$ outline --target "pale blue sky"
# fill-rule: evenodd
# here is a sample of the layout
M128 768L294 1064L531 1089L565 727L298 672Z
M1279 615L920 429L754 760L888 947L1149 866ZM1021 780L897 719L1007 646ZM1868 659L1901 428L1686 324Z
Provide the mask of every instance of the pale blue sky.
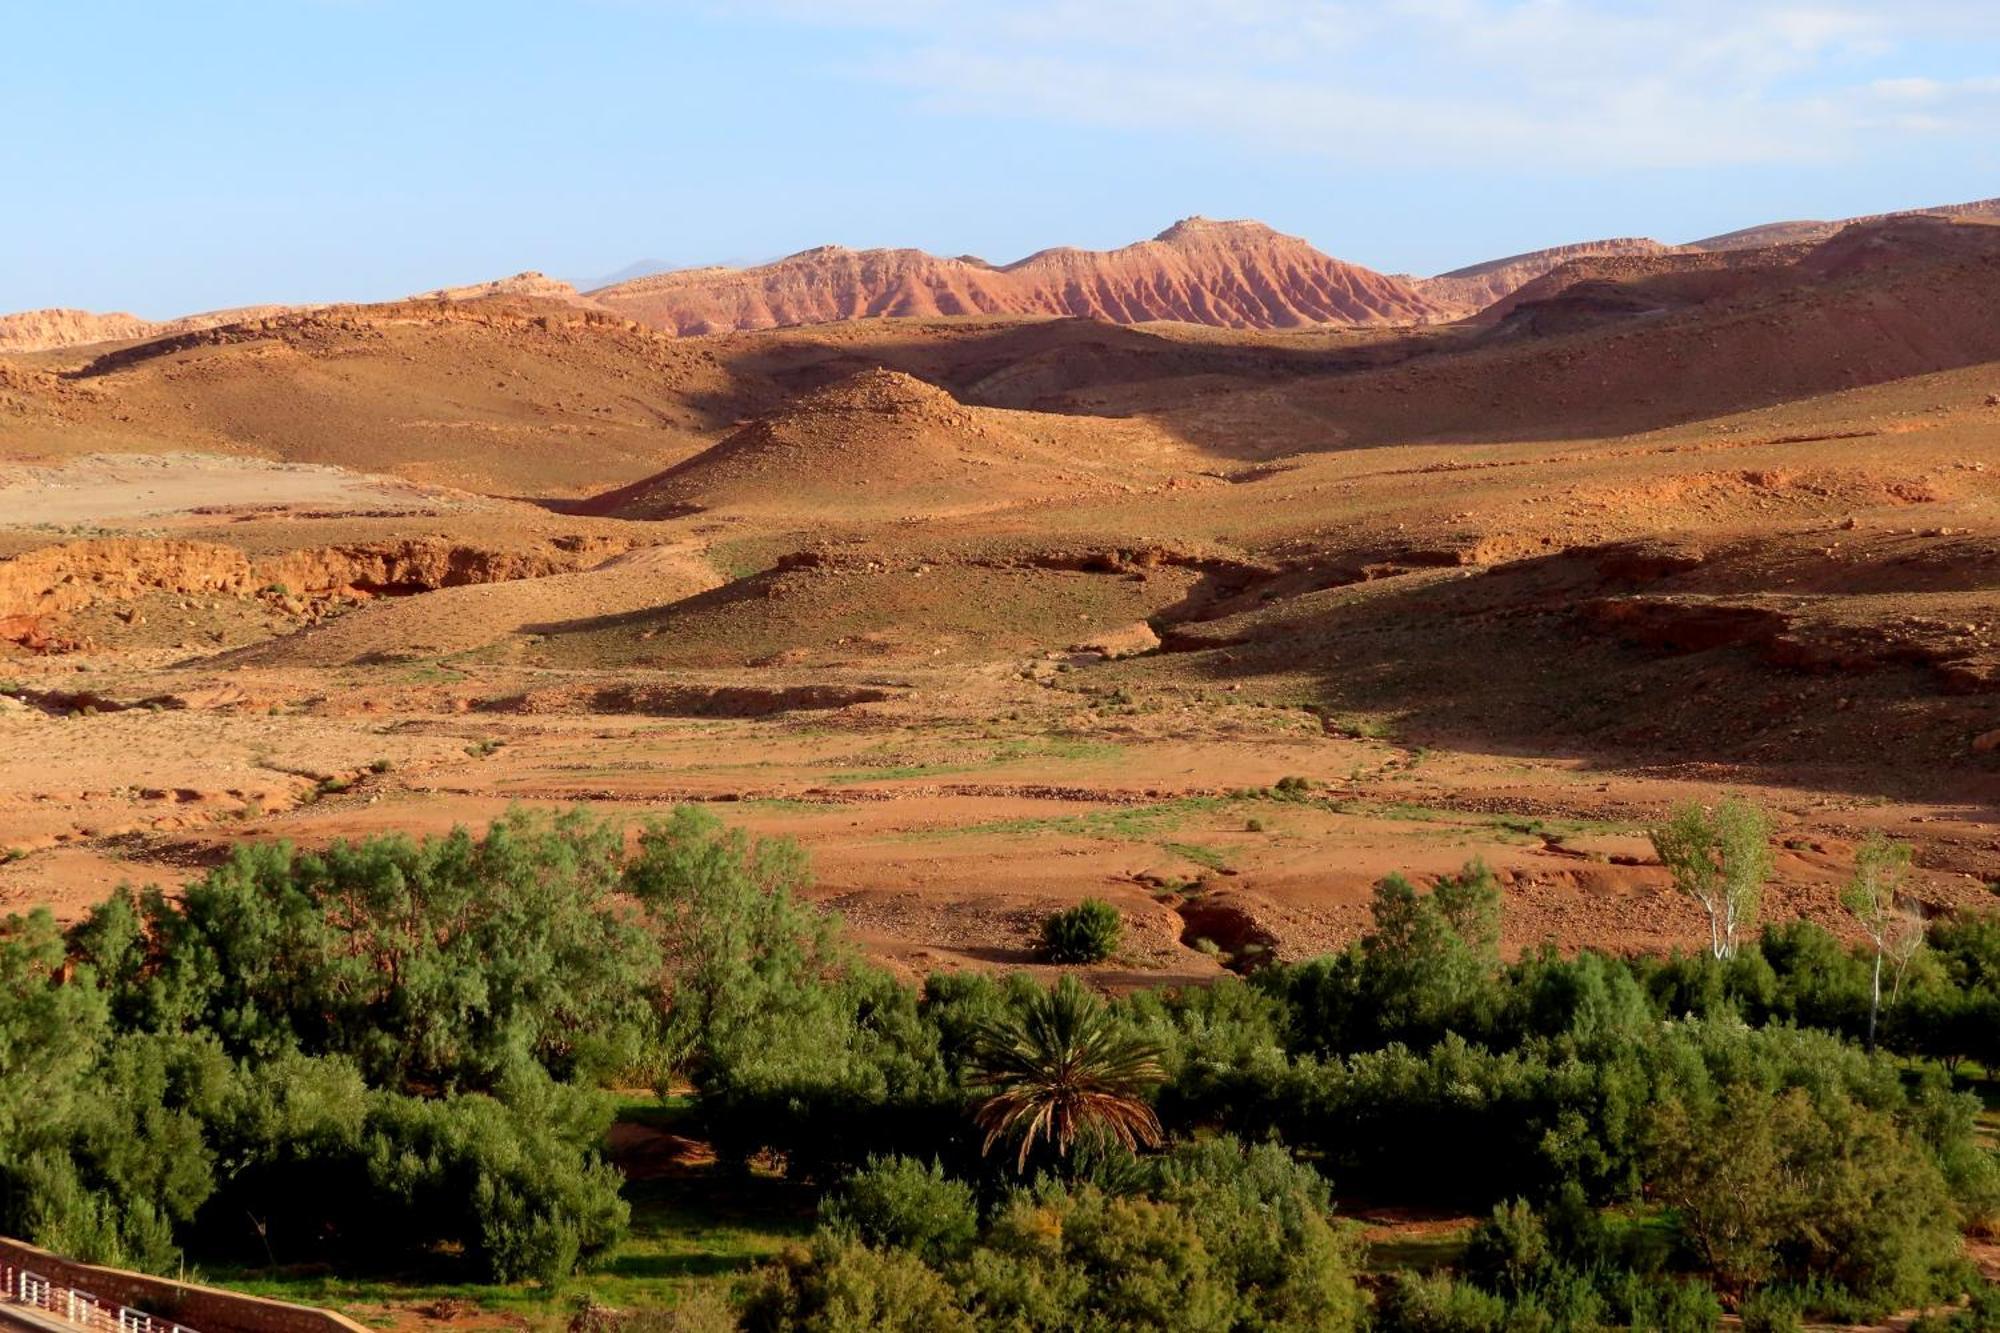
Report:
M814 244L909 245L1006 261L1046 244L1119 245L1192 213L1257 217L1345 258L1386 270L1430 272L1541 245L1626 233L1680 240L1783 217L1842 215L2000 195L2000 4L1984 0L1078 0L171 0L0 0L1 310L61 304L162 316L246 302L381 298L533 268L581 281L646 257L687 263L772 257Z

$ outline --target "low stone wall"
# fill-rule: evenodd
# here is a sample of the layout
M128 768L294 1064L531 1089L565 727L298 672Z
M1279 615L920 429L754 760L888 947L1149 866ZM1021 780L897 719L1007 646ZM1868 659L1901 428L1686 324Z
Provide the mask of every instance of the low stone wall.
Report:
M157 1277L76 1262L23 1242L0 1236L0 1263L33 1272L57 1285L75 1288L109 1304L121 1305L182 1324L195 1333L372 1333L362 1325L334 1312Z

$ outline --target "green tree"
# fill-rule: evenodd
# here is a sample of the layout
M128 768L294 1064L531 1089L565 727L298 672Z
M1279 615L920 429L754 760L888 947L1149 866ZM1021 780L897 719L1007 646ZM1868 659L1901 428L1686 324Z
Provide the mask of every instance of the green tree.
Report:
M1491 872L1481 861L1473 860L1458 875L1441 877L1426 896L1399 875L1390 875L1377 886L1372 907L1373 929L1361 942L1365 965L1362 1001L1385 1035L1412 1041L1433 1040L1448 1030L1481 1025L1483 1003L1493 999L1492 982L1499 968L1500 892Z
M1718 803L1712 811L1692 802L1677 808L1668 822L1650 832L1654 850L1670 873L1676 890L1700 903L1708 918L1710 931L1710 951L1717 960L1735 957L1742 936L1753 927L1764 887L1773 867L1770 820L1759 808L1732 796Z
M1163 1077L1158 1046L1126 1030L1114 1015L1069 975L1055 987L1032 996L1019 1014L981 1028L975 1047L975 1082L986 1092L974 1120L985 1133L982 1152L1009 1138L1018 1142L1017 1166L1023 1170L1038 1142L1066 1156L1080 1137L1115 1141L1128 1149L1159 1144L1163 1131L1144 1094Z
M559 1077L601 1078L636 1063L649 1041L659 952L618 898L621 839L616 828L575 811L558 817L513 810L478 839L462 828L436 839L375 838L310 854L283 843L249 846L179 895L122 893L92 913L72 937L79 953L113 985L112 1003L124 1022L155 1032L211 1032L237 1057L265 1060L287 1050L352 1056L375 1087L490 1088L521 1062L536 1062Z
M1878 833L1870 836L1857 850L1852 875L1840 898L1874 948L1866 1047L1874 1050L1882 998L1882 976L1885 954L1898 962L1897 979L1922 944L1924 931L1922 916L1899 905L1896 899L1911 866L1912 854L1908 845L1893 843Z
M1777 1091L1745 1080L1731 1084L1710 1101L1672 1096L1655 1108L1647 1136L1647 1191L1670 1208L1689 1244L1721 1281L1739 1291L1778 1277L1799 1281L1817 1277L1836 1281L1864 1298L1911 1303L1930 1297L1933 1275L1958 1249L1955 1215L1942 1177L1930 1154L1888 1115L1830 1088L1816 1095L1801 1086Z
M831 920L797 897L810 881L803 852L788 839L753 839L696 807L679 807L666 821L651 823L641 832L637 854L623 870L623 887L643 905L663 950L668 1009L665 1071L698 1075L702 1067L803 1018L821 1006L823 985L852 962Z

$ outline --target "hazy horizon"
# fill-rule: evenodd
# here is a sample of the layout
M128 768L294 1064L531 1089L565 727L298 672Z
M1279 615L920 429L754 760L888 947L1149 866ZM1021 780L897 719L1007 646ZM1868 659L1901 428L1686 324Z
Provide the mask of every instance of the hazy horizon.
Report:
M159 317L250 303L380 299L532 269L586 283L652 256L679 266L774 257L816 245L905 246L1007 262L1053 244L1112 249L1192 214L1256 218L1341 258L1386 272L1436 273L1523 250L1625 234L1679 242L1767 222L1891 211L2000 195L2000 14L1975 3L1854 4L1416 0L1386 3L1032 0L1000 9L952 0L751 0L731 5L640 0L393 6L374 0L304 0L284 5L38 7L18 14L0 68L17 202L0 223L0 311L62 305Z

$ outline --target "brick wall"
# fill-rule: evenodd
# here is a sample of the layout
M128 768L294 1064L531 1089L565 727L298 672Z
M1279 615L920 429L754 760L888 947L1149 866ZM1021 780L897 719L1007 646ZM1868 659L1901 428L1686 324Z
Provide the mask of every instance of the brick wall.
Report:
M198 1333L372 1333L363 1326L334 1312L157 1277L69 1261L50 1252L16 1240L0 1237L0 1263L34 1272L57 1285L75 1288L109 1304L121 1305L177 1322Z

